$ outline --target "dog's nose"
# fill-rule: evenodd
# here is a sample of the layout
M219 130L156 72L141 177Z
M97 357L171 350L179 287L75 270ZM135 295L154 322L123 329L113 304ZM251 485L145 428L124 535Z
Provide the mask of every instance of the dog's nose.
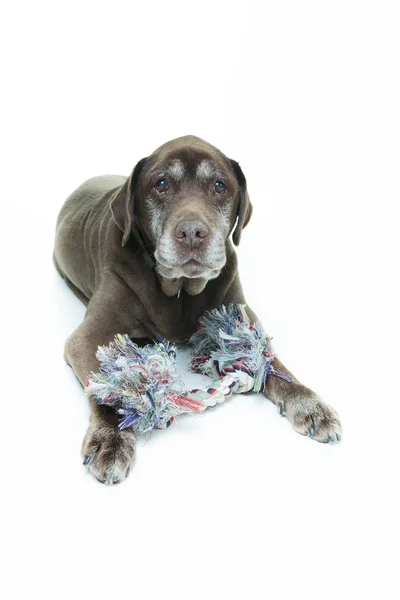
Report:
M186 220L180 222L177 226L175 230L175 236L177 241L188 247L194 248L198 247L202 244L209 234L209 230L206 224L199 220Z

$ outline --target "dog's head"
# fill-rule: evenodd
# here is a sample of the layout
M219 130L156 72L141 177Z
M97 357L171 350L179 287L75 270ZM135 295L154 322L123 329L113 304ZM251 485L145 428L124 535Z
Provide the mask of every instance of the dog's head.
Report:
M122 245L126 244L133 228L137 227L153 245L158 274L167 279L188 278L200 278L208 280L218 276L226 261L226 243L233 229L233 243L239 245L242 230L250 219L252 208L247 192L245 177L238 163L228 158L215 147L196 137L186 136L169 142L160 147L150 156L140 161L121 190L112 201L111 206L115 220L123 232Z

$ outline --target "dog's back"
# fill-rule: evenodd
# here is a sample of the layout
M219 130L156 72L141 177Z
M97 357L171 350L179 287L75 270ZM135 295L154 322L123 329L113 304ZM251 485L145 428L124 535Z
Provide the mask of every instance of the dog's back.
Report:
M116 175L105 175L88 179L70 195L65 202L60 212L57 220L55 245L53 259L58 272L66 281L77 296L86 304L92 295L95 282L97 253L92 252L93 247L98 248L97 239L101 232L102 224L106 227L111 216L108 205L113 193L125 183L127 177Z

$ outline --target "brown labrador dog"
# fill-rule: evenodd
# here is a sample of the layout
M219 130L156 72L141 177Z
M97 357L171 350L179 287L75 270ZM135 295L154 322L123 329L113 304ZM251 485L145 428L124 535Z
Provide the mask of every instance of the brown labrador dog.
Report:
M67 199L58 217L54 256L56 268L72 290L87 306L85 319L66 341L65 358L83 385L91 372L99 369L95 354L98 346L108 344L116 333L126 333L133 339L153 341L156 333L174 342L184 342L190 337L204 311L232 303L246 304L238 274L236 255L230 239L237 246L244 228L250 220L252 209L247 190L245 177L238 163L228 158L216 148L197 137L187 136L166 143L148 157L140 160L129 177L103 176L88 180ZM118 430L118 417L112 409L92 403L90 423L82 447L84 463L101 482L117 483L127 476L135 454L135 438L131 430ZM291 383L271 375L264 390L265 394L291 422L296 431L321 442L340 440L341 428L337 414L312 391L293 378ZM275 359L277 369L291 375L279 360ZM248 316L255 322L258 317L247 307Z

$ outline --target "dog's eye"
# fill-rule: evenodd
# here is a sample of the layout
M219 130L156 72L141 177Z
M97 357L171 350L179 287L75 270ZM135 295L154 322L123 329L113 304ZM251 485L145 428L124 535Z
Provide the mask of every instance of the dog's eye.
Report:
M224 183L220 181L216 181L215 186L214 185L216 192L221 193L223 190L224 192L225 187Z
M162 192L166 191L169 188L165 179L161 179L156 182L155 187L157 191Z

